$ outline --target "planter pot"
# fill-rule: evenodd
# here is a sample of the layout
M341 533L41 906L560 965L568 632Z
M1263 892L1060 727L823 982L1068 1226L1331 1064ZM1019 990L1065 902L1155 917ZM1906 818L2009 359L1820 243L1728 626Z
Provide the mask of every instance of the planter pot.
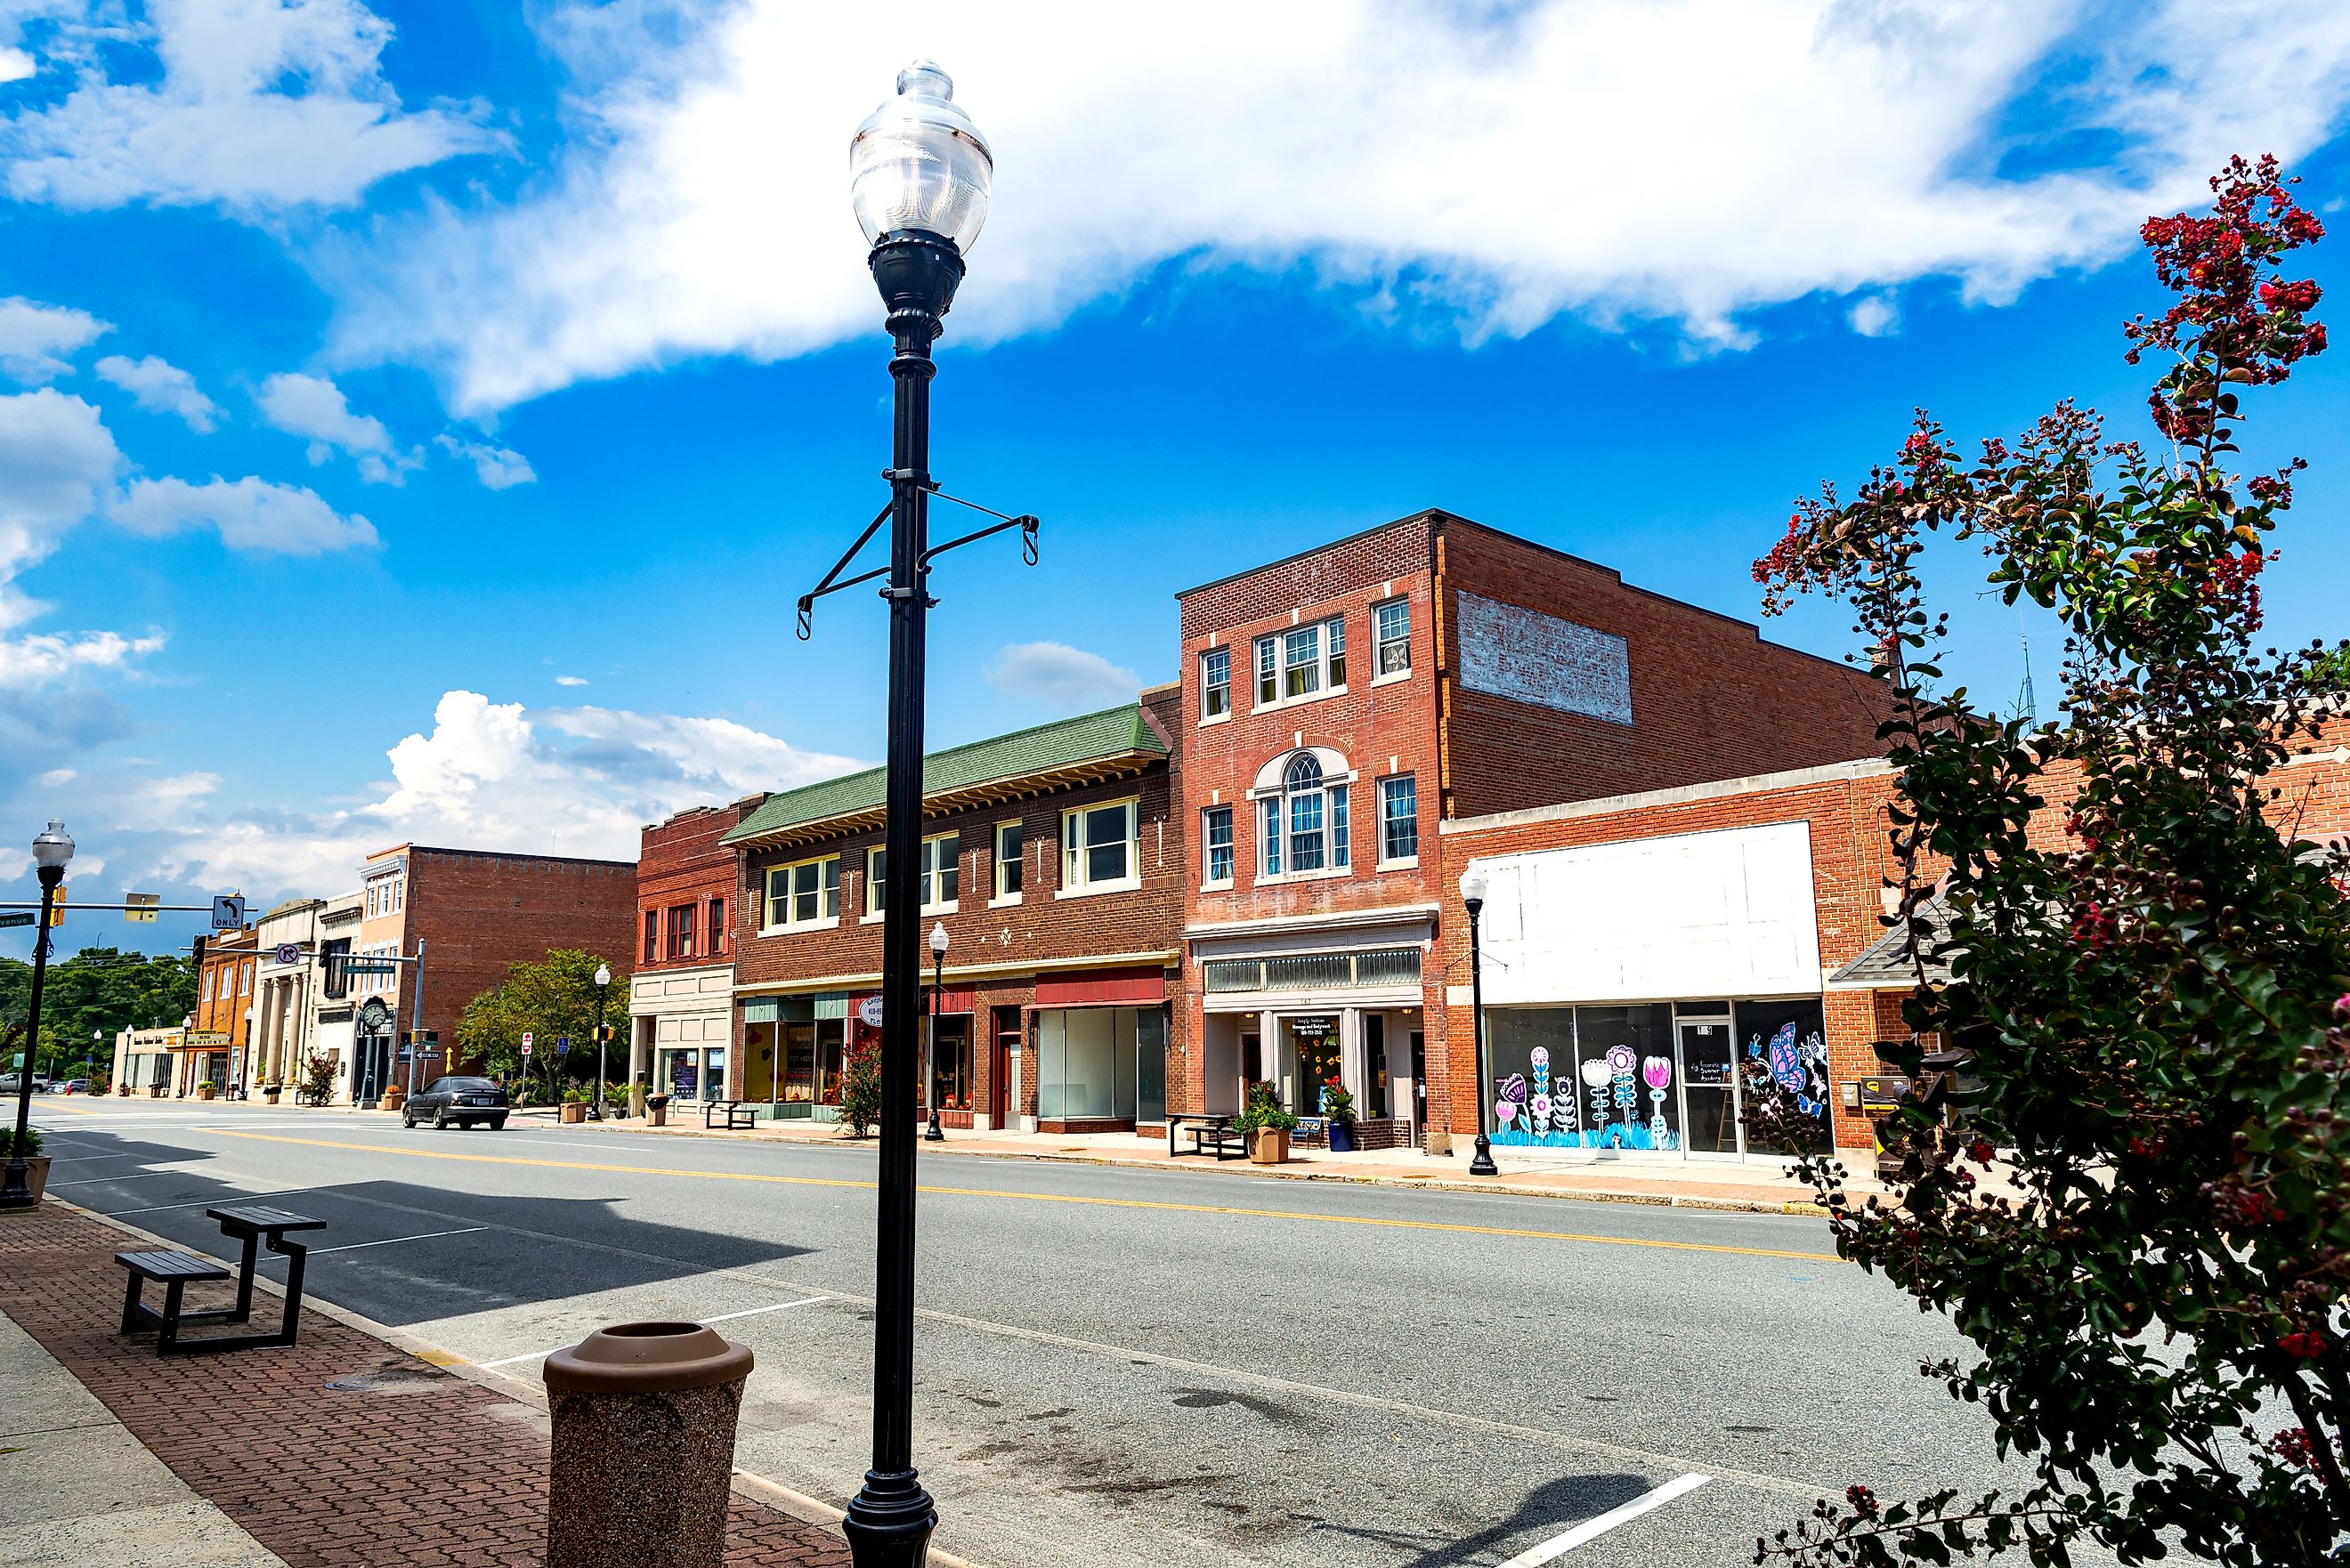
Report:
M651 1127L663 1127L667 1125L668 1108L665 1105L650 1107L647 1113L647 1120Z
M281 1089L275 1087L264 1087L263 1096L265 1104L273 1106L276 1105L280 1102Z
M164 1085L150 1085L147 1092L150 1097L159 1099L164 1096L165 1091Z
M196 1090L196 1097L201 1101L211 1101L214 1096L214 1087L210 1082L199 1084Z
M1330 1152L1351 1152L1360 1147L1356 1137L1355 1124L1333 1119L1326 1126L1327 1147Z
M587 1108L584 1104L574 1102L564 1104L560 1109L560 1121L566 1124L577 1124L584 1121Z
M44 1193L52 1157L45 1155L31 1155L26 1157L26 1182L34 1202L40 1201Z
M1289 1157L1291 1133L1287 1128L1258 1128L1248 1134L1249 1159L1253 1163L1272 1165L1285 1162Z

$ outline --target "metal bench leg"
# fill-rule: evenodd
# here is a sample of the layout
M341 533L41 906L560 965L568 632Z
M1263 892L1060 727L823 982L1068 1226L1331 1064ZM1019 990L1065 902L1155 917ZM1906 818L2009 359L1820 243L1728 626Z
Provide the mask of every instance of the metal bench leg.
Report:
M164 1282L165 1293L161 1331L158 1341L158 1355L173 1355L177 1346L182 1295L185 1283L183 1280L174 1278Z
M130 1272L125 1302L120 1331L123 1335L141 1332L147 1325L147 1319L150 1314L141 1301L143 1276L134 1271Z
M288 1241L282 1236L273 1239L272 1249L289 1258L288 1274L286 1282L282 1325L277 1334L262 1343L289 1346L296 1343L307 1249L306 1245Z
M245 1235L235 1306L227 1322L244 1323L249 1321L252 1307L259 1238L258 1232Z

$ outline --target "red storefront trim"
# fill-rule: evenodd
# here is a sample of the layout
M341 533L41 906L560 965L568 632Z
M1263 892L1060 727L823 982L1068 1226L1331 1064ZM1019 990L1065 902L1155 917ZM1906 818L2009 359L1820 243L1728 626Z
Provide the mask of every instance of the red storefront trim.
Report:
M1158 966L1133 966L1098 970L1068 975L1037 978L1034 1006L1039 1009L1094 1005L1162 1004L1168 1000L1164 970Z

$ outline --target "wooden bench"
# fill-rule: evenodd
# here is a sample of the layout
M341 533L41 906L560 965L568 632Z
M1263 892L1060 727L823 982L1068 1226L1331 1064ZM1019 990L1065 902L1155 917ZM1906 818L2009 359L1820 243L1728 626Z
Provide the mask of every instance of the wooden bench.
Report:
M1184 1114L1168 1116L1170 1157L1176 1158L1184 1152L1177 1147L1178 1133L1188 1133L1191 1141L1191 1155L1212 1154L1218 1161L1247 1158L1246 1134L1233 1126L1234 1117L1221 1115L1204 1116Z
M742 1130L754 1128L757 1121L754 1102L740 1100L718 1100L707 1103L704 1108L705 1130L717 1129L720 1126L719 1118L723 1116L723 1130Z

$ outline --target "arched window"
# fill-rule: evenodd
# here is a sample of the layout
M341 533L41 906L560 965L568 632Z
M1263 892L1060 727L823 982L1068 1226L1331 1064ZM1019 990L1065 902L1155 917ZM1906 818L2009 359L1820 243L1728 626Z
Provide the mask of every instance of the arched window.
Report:
M1322 763L1312 752L1299 752L1280 774L1279 792L1263 795L1260 809L1261 874L1269 877L1349 867L1347 787L1342 783L1327 783Z

